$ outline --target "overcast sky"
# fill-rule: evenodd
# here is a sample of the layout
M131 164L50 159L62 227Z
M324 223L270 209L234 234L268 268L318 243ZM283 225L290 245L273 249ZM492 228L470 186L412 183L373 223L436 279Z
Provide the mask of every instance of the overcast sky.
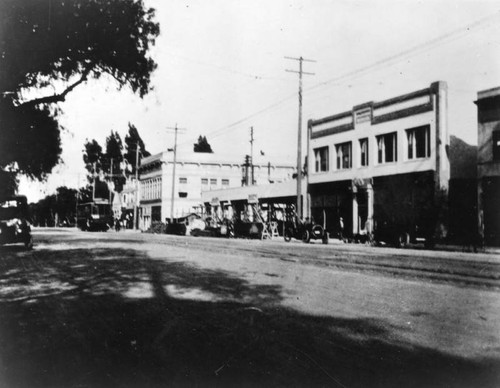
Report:
M154 154L173 146L173 131L166 129L177 125L186 129L179 137L179 152L190 152L199 135L206 136L215 153L241 161L250 151L250 127L254 128L254 154L256 161L296 163L298 112L298 75L284 70L298 70L298 62L283 58L300 56L317 62L304 62L304 71L316 74L304 76L303 113L303 130L309 118L315 119L345 111L361 103L386 99L427 87L434 81L447 81L449 89L449 132L471 144L477 144L476 91L500 86L500 3L496 1L373 1L305 0L301 1L263 0L218 0L180 1L146 0L147 4L155 9L161 32L152 54L159 66L152 79L154 90L142 100L127 89L117 90L113 82L93 81L74 90L62 105L61 123L66 129L63 135L63 162L44 185L24 182L20 190L33 201L63 185L74 187L85 182L82 152L85 139L96 139L103 146L111 130L117 131L124 138L130 121L137 127L149 151Z

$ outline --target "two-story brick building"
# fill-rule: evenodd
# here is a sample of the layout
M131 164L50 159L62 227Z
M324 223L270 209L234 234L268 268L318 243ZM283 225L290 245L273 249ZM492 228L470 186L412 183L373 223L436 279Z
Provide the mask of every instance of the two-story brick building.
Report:
M308 141L309 162L308 167L309 205L311 214L317 221L326 213L326 227L332 235L337 234L340 216L345 227L344 233L351 236L376 231L383 233L393 232L403 240L419 234L435 234L443 224L440 213L445 207L450 171L447 149L449 145L447 117L447 87L445 82L435 82L427 88L379 102L370 102L355 106L351 110L323 118L310 120L308 125L309 137Z

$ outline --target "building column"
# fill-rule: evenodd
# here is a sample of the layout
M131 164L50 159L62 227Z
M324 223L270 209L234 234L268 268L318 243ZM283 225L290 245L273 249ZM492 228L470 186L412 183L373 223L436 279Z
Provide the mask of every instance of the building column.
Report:
M484 243L485 231L484 218L484 214L483 191L483 179L478 179L477 188L477 230L478 238L480 242Z
M367 233L372 234L373 232L373 223L374 203L373 188L371 184L367 184L367 189L366 187L367 193L367 224L366 229Z
M359 230L359 217L358 211L357 190L357 186L353 185L352 186L352 234L354 235L358 234Z

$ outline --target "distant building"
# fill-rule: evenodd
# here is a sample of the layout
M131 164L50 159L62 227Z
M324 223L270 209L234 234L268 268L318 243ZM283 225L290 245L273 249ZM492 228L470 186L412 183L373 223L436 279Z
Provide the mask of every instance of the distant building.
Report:
M135 191L139 190L139 185L136 184L135 178L127 178L122 190L120 193L115 193L113 200L112 207L115 220L116 219L120 219L124 227L130 228L134 227L133 221L134 217L134 204L139 204L140 193Z
M327 228L331 235L338 234L339 218L343 218L345 235L352 236L359 234L376 232L393 234L395 238L406 239L423 235L446 234L446 224L440 212L446 208L450 169L447 150L449 146L447 115L447 85L443 82L435 82L425 89L379 102L370 102L355 106L351 110L330 116L309 121L309 152L308 175L310 203L309 208L313 218L318 219L325 213Z
M142 159L140 167L140 202L141 212L140 221L142 229L147 229L152 222L181 217L192 212L200 211L202 206L202 191L235 187L241 187L251 174L251 166L246 165L243 159L239 161L225 159L214 153L193 153L177 155L175 167L175 173L174 188L172 197L173 152L164 152ZM270 163L266 164L253 164L254 183L259 184L272 181L279 182L291 177L295 171L294 165ZM173 215L171 213L173 199Z
M478 162L477 166L478 182L478 219L479 231L486 244L495 245L500 245L500 87L478 92L476 104L478 111Z

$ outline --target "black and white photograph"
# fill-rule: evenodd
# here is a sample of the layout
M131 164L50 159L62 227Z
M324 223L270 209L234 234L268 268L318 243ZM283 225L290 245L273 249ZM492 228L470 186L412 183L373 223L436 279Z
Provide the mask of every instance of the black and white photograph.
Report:
M0 388L320 387L347 388L500 388L500 1L493 0L0 0Z

